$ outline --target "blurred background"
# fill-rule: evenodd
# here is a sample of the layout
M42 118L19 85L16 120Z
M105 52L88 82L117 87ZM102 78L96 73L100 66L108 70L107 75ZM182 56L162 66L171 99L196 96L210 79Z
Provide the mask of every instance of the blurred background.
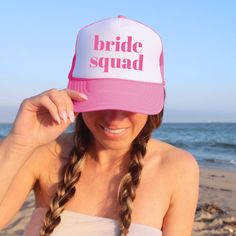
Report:
M25 98L51 88L64 88L67 84L67 77L71 64L77 33L80 28L90 23L104 18L122 15L142 22L148 25L160 34L164 45L166 91L167 93L164 122L236 122L236 96L235 92L236 82L236 2L232 0L224 1L204 0L196 1L160 1L156 0L138 1L131 0L109 1L84 1L74 0L64 1L60 0L42 1L9 1L0 1L0 89L0 122L12 122L21 101Z

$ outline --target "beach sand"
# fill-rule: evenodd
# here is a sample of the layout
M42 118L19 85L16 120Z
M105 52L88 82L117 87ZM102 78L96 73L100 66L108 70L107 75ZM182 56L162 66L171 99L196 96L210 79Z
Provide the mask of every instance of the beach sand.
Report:
M215 235L226 236L236 236L236 171L228 171L216 169L201 168L200 187L200 192L197 210L196 212L195 219L192 236L211 236Z
M201 168L200 187L200 194L199 198L198 207L196 211L195 220L193 229L192 236L211 236L215 235L226 236L236 236L236 171L228 171L216 169L205 168ZM23 235L23 230L28 221L34 207L34 197L32 192L14 219L4 230L0 231L0 236L19 236Z

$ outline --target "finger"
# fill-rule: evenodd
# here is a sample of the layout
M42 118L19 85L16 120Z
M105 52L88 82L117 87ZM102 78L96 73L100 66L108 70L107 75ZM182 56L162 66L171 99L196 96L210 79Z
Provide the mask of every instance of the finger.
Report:
M83 93L78 92L74 90L68 89L64 89L67 93L71 99L75 100L80 101L88 100L88 97Z
M49 97L52 102L56 105L58 112L59 115L62 120L66 123L67 123L67 106L65 100L59 90L54 89L50 90L47 94L44 94Z
M61 90L60 92L63 98L66 105L66 109L67 115L71 122L74 122L75 117L74 114L73 107L73 103L71 99L66 90Z
M51 100L48 96L41 96L41 97L38 102L39 102L39 104L46 108L50 114L54 121L56 121L60 126L61 122L60 118L58 114L58 110L56 106Z

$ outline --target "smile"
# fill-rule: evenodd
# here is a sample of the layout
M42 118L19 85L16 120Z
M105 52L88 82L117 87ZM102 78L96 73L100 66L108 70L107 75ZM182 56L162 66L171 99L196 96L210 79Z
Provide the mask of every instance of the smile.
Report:
M122 133L125 129L126 128L118 129L112 129L104 127L102 128L107 132L109 132L113 134L117 134Z
M114 135L120 135L124 133L127 129L128 128L118 128L116 129L105 127L101 125L101 127L105 132L106 133Z

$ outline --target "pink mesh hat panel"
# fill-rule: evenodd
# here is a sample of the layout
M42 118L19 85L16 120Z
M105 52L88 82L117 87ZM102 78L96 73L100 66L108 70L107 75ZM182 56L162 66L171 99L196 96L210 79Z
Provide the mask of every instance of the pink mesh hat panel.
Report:
M78 34L76 43L75 52L69 76L68 88L78 91L87 95L88 100L81 102L74 102L74 111L79 112L83 112L110 109L115 109L141 113L148 114L158 114L162 109L164 105L164 87L165 83L163 69L163 50L161 40L158 34L148 27L136 21L119 16L115 18L110 18L99 21L89 25L81 29Z

